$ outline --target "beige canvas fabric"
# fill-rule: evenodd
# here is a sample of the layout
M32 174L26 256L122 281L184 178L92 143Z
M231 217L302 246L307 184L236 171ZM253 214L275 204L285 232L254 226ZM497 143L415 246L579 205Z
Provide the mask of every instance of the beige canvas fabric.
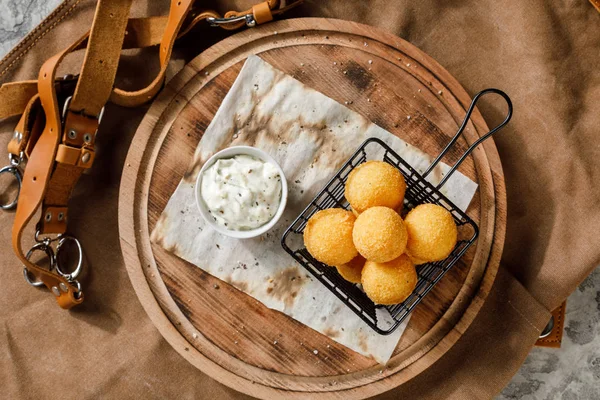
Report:
M483 1L393 1L332 0L308 2L290 15L331 17L353 20L386 29L410 41L437 60L472 93L486 87L498 87L511 95L516 110L512 122L495 139L503 162L508 192L508 229L503 261L491 294L476 320L453 348L426 372L379 398L490 398L501 390L521 364L554 308L600 263L600 189L600 138L598 134L600 94L600 14L585 0L509 2ZM9 245L13 213L0 212L0 385L6 398L242 398L246 397L219 384L190 365L165 342L145 314L131 287L119 248L117 217L118 186L127 149L146 108L124 109L110 105L99 133L97 159L90 173L82 178L70 207L71 231L85 243L89 265L85 304L68 312L57 307L53 297L29 287L22 278L21 269ZM92 0L69 0L0 63L0 82L35 77L43 61L89 28L95 5ZM152 50L126 56L121 62L118 83L123 88L138 88L148 83L159 67ZM188 60L228 33L222 31L197 29L178 44L171 67L171 75ZM167 12L168 1L135 1L133 16L157 15ZM246 8L251 1L206 2L221 11ZM5 148L16 119L0 122L0 149ZM501 111L483 103L482 114L500 117ZM78 61L74 56L65 64L65 71L74 71Z

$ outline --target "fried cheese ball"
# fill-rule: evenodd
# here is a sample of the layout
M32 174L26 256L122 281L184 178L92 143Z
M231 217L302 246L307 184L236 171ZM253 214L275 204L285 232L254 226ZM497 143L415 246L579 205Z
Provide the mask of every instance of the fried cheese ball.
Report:
M398 257L405 251L407 240L407 230L399 214L390 208L384 207L372 207L361 213L354 224L353 235L353 241L359 253L368 260L378 262L386 262L394 259Z
M444 259L449 256L456 244L458 234L456 225L452 216L449 211L440 206L432 204L423 204L416 207L408 213L404 221L408 232L408 239L406 252L417 265L429 262L439 261Z
M368 297L376 304L389 305L397 304L403 302L412 292L415 288L417 283L417 276L415 266L406 254L402 254L401 256L391 261L383 263L379 263L371 261L367 261L363 269L361 282L364 290Z
M367 161L352 170L348 177L345 187L345 196L352 208L359 214L369 208L377 206L384 206L394 209L398 209L402 205L406 188L406 184L404 178L398 169L387 163L380 161Z
M332 208L319 211L312 216L307 223L303 236L305 245L310 254L319 261L331 266L340 265L350 262L358 253L352 239L352 234L353 228L356 218L352 212L339 208Z
M360 254L349 262L335 267L339 274L346 280L353 283L361 283L361 273L366 261Z

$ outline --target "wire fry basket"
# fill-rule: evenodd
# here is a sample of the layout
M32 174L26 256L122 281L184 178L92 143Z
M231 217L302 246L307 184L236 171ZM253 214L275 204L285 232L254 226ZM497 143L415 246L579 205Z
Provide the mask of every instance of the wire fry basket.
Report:
M440 280L459 260L476 240L478 233L478 228L474 221L441 193L440 189L469 154L482 142L506 125L512 116L512 104L510 98L503 92L497 89L487 89L480 92L474 97L462 123L455 135L422 175L413 168L385 143L377 138L370 138L365 141L285 231L281 241L282 247L317 279L322 283L376 332L385 335L392 333L407 317ZM338 274L337 270L314 259L303 245L303 233L307 222L313 214L320 210L337 207L349 210L350 206L344 195L345 183L350 172L360 164L373 159L383 161L397 168L405 178L406 186L404 210L408 211L420 204L431 203L444 207L451 213L457 226L460 238L450 255L442 261L424 264L417 266L418 281L413 292L404 302L389 306L377 305L370 300L359 285L347 281ZM507 102L508 112L504 121L474 142L459 159L443 178L437 186L431 185L426 178L457 140L464 130L477 101L488 92L500 95Z

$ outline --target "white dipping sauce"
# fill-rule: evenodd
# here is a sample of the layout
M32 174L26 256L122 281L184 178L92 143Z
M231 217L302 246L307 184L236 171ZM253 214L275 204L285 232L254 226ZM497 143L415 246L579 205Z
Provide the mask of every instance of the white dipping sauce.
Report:
M270 163L247 155L238 155L232 158L218 160L203 172L201 184L201 196L213 218L217 224L231 230L251 230L259 227L271 220L277 211L281 200L282 190L281 177L276 167Z

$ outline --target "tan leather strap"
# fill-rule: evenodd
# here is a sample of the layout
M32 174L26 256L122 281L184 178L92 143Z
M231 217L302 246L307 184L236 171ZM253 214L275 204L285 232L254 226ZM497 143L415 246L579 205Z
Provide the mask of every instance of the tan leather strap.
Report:
M54 274L30 262L26 257L23 251L21 242L23 231L37 211L45 194L52 169L61 131L61 126L54 80L57 67L61 60L70 52L87 39L87 33L67 49L47 60L42 66L38 79L38 90L46 121L44 128L31 152L23 178L23 183L17 208L12 233L12 242L15 253L26 268L47 287L55 293L59 305L63 308L69 308L83 301L83 295L79 292L78 288L59 275ZM66 291L59 289L66 287Z
M27 81L14 82L3 84L0 88L0 109L0 118L4 118L16 115L22 114L32 97L38 93L37 80L29 80Z
M132 0L99 0L92 26L78 84L69 107L69 112L73 111L97 118L109 98L112 90L125 34L129 12Z
M13 249L27 269L45 284L55 295L60 306L64 308L69 308L83 301L83 296L78 287L60 275L45 270L30 262L24 254L21 244L22 233L42 202L41 232L63 233L66 229L66 205L72 189L79 178L81 167L65 163L60 163L54 167L62 132L62 126L55 81L56 70L64 57L87 41L87 33L64 51L46 61L42 67L38 79L38 90L46 121L44 128L33 149L23 177L23 184L13 227ZM130 1L99 0L90 36L95 42L89 41L81 76L75 92L80 94L78 105L81 110L99 114L111 91L121 46L123 41ZM80 122L76 116L84 114L69 110L66 122L67 129L90 124L87 120L93 121L95 135L99 119L86 117L86 122ZM89 90L92 82L96 85L97 93L90 97L84 97ZM108 41L107 29L111 31L112 41ZM105 61L110 70L105 70L102 66ZM98 50L101 44L105 52ZM63 204L46 204L54 202Z
M8 144L8 153L18 157L24 156L24 158L28 158L43 128L45 120L39 97L36 88L36 92L22 111L22 115L16 127L12 137ZM72 93L75 81L70 77L58 79L55 85L58 94L66 92Z
M38 114L40 104L39 97L36 92L25 108L20 120L15 128L13 136L8 144L8 153L20 158L23 155L28 144L31 131L33 124Z
M42 234L62 234L66 232L68 220L67 206L70 196L84 169L92 167L94 157L94 144L102 110L108 99L112 90L126 28L131 0L100 0L97 7L80 76L72 100L65 104L64 125L61 142L56 151L55 165L43 202L39 229Z
M94 143L102 111L111 93L126 29L129 11L132 0L99 0L88 41L81 73L72 99L65 104L64 123L61 142L56 151L56 163L43 200L41 218L38 226L42 234L62 234L66 232L68 220L67 208L69 199L74 188L84 170L92 166L94 158Z
M159 49L160 71L154 80L146 87L137 91L126 91L121 89L115 88L111 97L111 101L119 105L129 107L135 107L148 101L154 97L162 87L166 71L171 55L173 46L177 37L179 31L194 1L195 0L172 0L168 20L162 38Z

